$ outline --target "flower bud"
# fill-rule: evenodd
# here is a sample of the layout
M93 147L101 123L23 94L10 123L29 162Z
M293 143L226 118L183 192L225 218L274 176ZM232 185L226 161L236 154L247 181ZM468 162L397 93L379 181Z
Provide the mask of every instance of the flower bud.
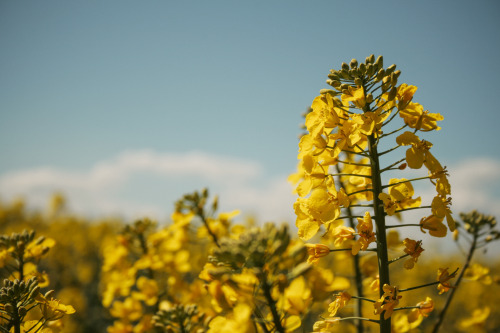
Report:
M354 83L359 87L363 86L362 85L362 81L358 76L356 79L355 77Z
M356 59L352 59L350 63L350 66L352 69L357 68L358 64L358 61Z
M378 81L382 80L385 76L385 71L384 69L380 69L377 74L376 79Z
M366 72L366 65L363 63L362 62L359 66L359 71L360 75L364 75Z
M377 59L374 64L375 65L377 70L383 68L383 57L381 54Z
M366 96L366 103L370 104L371 103L373 102L373 95L370 93L369 92Z
M366 66L366 74L369 78L370 77L374 74L374 67L371 63L367 65Z
M349 69L349 65L347 65L344 61L341 66L342 71L348 71Z
M365 62L368 66L368 64L372 64L375 60L374 54L369 55L371 56L366 57Z
M386 75L390 75L396 68L396 66L397 65L393 64L387 68L386 71Z
M396 87L392 87L388 94L388 101L390 101L394 100L397 94L397 89Z

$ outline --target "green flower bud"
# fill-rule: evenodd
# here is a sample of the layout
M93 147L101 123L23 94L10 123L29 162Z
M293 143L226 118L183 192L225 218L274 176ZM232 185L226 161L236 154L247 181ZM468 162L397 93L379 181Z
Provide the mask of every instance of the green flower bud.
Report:
M365 62L368 66L368 64L373 64L373 63L375 60L374 54L369 55L371 56L366 57Z
M364 75L366 72L366 65L363 63L362 62L359 66L359 71L360 75Z
M397 89L395 87L391 87L393 88L389 91L388 96L388 100L390 101L394 100L397 94Z
M357 68L358 64L358 61L356 59L352 59L350 63L350 66L352 69Z
M396 68L396 66L397 65L393 64L387 68L386 71L386 75L390 75Z
M374 64L375 65L377 70L382 69L383 67L383 57L381 54L377 59Z
M347 65L344 61L341 66L342 71L348 71L349 69L349 65Z

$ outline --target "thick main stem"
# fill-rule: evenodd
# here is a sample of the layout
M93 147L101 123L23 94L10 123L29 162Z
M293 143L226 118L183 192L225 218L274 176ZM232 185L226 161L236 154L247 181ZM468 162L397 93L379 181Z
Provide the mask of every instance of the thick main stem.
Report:
M380 288L380 298L383 294L383 286L386 284L390 285L389 264L387 249L387 245L385 219L385 214L382 201L378 197L381 192L382 194L382 186L380 168L379 157L377 149L375 136L373 134L368 137L368 145L370 156L371 164L373 195L373 205L376 228L377 248ZM383 312L380 316L380 333L391 333L391 319L384 320Z

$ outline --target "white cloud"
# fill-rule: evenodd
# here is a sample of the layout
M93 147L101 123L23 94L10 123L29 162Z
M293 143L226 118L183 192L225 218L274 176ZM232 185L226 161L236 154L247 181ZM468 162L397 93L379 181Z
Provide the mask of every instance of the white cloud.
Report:
M93 216L112 215L121 215L129 219L146 215L163 220L172 210L174 201L183 194L207 186L213 194L219 194L221 211L239 209L245 214L254 214L259 221L288 221L293 224L295 218L292 207L295 197L291 192L291 186L286 181L286 174L274 177L267 175L263 167L255 161L214 155L201 152L177 153L162 153L149 150L128 151L98 163L83 171L70 170L53 167L45 167L13 171L0 176L0 196L4 201L19 196L24 197L31 206L43 207L52 193L59 191L65 194L69 200L70 208L77 213ZM492 159L476 159L463 161L455 165L449 166L453 201L452 210L458 218L458 212L466 212L473 209L500 217L500 161ZM433 186L426 181L416 183L416 194L422 196L423 204L430 204L435 193ZM418 222L424 213L415 211L406 215L408 223Z
M128 151L98 163L87 170L77 171L51 167L44 167L13 171L0 176L0 196L5 199L21 196L31 205L42 209L51 194L57 191L64 193L69 199L70 208L78 213L94 216L119 214L127 218L149 215L158 218L164 218L172 209L174 201L186 192L190 192L206 186L211 189L211 193L220 195L221 209L239 209L246 213L255 214L259 219L274 220L290 220L292 215L291 208L293 201L290 185L286 183L286 175L272 180L265 174L261 165L254 161L222 156L213 155L201 152L177 153L162 153L148 150Z

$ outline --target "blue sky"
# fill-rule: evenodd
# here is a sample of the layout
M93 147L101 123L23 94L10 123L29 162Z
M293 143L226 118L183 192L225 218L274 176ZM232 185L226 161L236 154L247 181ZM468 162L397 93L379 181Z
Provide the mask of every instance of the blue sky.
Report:
M500 5L495 1L247 1L46 1L1 1L0 6L0 197L5 202L22 195L33 205L43 205L51 192L58 190L67 194L72 210L93 216L119 213L129 218L144 214L165 218L171 211L174 200L184 193L207 186L220 195L223 208L229 210L239 208L264 220L293 220L292 197L285 177L295 169L300 116L325 84L327 72L354 57L362 61L370 54L383 55L386 65L394 63L403 71L399 80L419 87L414 99L429 110L443 114L442 131L425 137L434 143L433 152L451 171L455 212L476 208L500 216L500 150L496 136L500 115L497 102L500 46Z

